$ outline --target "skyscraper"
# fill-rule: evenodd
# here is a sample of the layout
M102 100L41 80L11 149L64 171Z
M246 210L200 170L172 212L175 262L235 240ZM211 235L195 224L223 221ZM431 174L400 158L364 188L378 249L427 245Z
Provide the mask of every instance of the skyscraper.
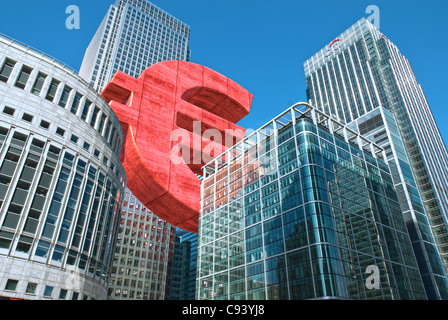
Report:
M446 280L434 238L430 228L429 222L424 212L422 201L417 190L415 180L409 165L409 160L406 154L402 140L393 114L382 107L378 107L355 120L346 126L362 134L368 139L382 147L385 151L388 164L390 168L395 188L397 192L400 206L406 222L417 259L424 284L429 297L447 299L448 295Z
M356 23L304 63L307 86L307 97L309 102L342 123L347 124L381 106L394 115L415 185L402 189L398 197L421 198L424 207L414 206L411 211L420 211L426 216L424 221L417 221L417 216L410 215L404 199L400 202L409 227L424 226L428 220L442 261L434 251L430 238L424 247L417 249L422 274L428 272L422 270L431 264L434 276L423 277L429 298L446 298L446 275L436 271L442 262L446 273L448 269L448 169L448 153L422 89L417 81L409 62L400 52L396 46L367 20L363 18ZM417 236L410 230L411 235L415 235L414 240L419 241ZM393 139L389 144L396 144Z
M179 60L188 61L190 56L189 42L190 32L190 27L158 7L145 0L118 0L109 9L86 51L80 70L80 75L96 89L101 92L118 70L134 77L138 77L145 69L156 63L167 60ZM174 230L171 225L159 219L155 214L146 209L130 190L126 189L121 218L120 231L112 271L109 295L112 299L165 299L165 285L169 254L174 242Z
M190 57L189 41L190 35L190 27L184 23L158 7L145 0L117 0L108 11L87 49L80 70L80 75L100 92L118 70L136 78L148 67L158 62L169 60L176 60L189 61Z
M349 128L307 104L299 103L290 108L203 168L204 176L202 188L198 256L198 299L273 300L334 299L426 299L423 284L390 173L384 150ZM371 286L369 278L371 268L378 268L377 286Z

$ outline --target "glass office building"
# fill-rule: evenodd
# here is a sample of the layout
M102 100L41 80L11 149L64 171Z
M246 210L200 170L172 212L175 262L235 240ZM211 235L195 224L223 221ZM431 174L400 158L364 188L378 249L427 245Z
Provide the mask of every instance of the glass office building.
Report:
M423 91L414 74L411 65L394 44L368 21L364 17L304 63L308 102L346 125L380 106L394 114L409 163L428 220L446 273L448 269L448 175L448 153Z
M377 144L384 149L390 169L395 188L397 192L400 207L405 219L426 291L428 297L432 299L448 299L448 288L447 281L443 267L430 226L429 222L425 214L423 206L402 140L393 114L382 107L378 107L347 125L350 128L358 132L368 139Z
M0 297L31 300L38 299L105 299L112 255L117 231L117 215L120 211L125 183L125 173L119 159L123 137L118 119L110 107L95 90L72 70L46 55L4 37L0 37Z
M169 60L176 60L189 61L190 55L189 43L190 33L190 27L178 19L156 6L145 0L117 0L110 8L87 49L80 70L80 75L97 89L100 93L116 72L121 71L136 78L148 67L159 62Z
M196 288L197 258L198 235L181 229L177 229L175 242L173 259L170 263L169 279L167 286L166 300L195 300Z
M199 230L197 298L201 300L217 299L248 300L355 299L427 299L416 259L388 166L384 150L348 127L307 104L301 103L292 107L203 168L204 178L202 186ZM372 286L371 269L377 269L376 285Z
M173 254L173 259L170 260L165 297L166 300L187 300L189 284L189 279L190 261L192 246L190 241L182 241L181 235L187 231L178 229L175 239Z

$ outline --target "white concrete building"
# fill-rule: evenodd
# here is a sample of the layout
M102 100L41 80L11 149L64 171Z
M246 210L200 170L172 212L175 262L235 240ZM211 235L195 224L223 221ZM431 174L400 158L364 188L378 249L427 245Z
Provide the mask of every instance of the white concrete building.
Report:
M109 106L94 89L74 71L44 54L4 37L0 37L0 297L24 299L106 299L108 278L114 247L125 182L125 173L119 159L123 137L119 121Z

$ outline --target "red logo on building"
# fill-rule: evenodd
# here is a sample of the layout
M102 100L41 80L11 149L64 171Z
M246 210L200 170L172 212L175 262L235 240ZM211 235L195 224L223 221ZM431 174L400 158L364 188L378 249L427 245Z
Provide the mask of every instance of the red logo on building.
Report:
M340 39L336 39L332 41L328 49L325 54L325 58L326 57L330 56L333 52L335 52L339 50L339 45L341 40Z
M340 39L334 39L336 40L332 41L331 45L330 43L330 48L336 43L340 41Z
M249 113L253 97L251 93L230 79L204 66L182 61L166 61L151 66L136 79L123 73L118 72L104 90L102 95L116 113L121 123L124 137L121 159L127 175L127 186L145 206L161 218L174 225L188 231L197 232L200 201L200 180L194 174L201 174L201 167L209 161L210 156L217 156L244 138L245 130L235 124ZM221 133L226 137L227 144L205 133L210 130ZM184 132L183 136L190 139L173 140L173 132ZM172 162L173 150L184 160L179 163ZM201 157L205 150L214 150L206 157ZM190 152L181 152L189 148Z

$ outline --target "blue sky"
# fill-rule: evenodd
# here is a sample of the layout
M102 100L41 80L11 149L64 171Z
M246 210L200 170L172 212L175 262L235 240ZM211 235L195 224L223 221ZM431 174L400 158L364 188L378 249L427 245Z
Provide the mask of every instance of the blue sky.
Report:
M448 87L448 43L447 39L448 23L448 1L440 0L412 1L392 0L375 1L371 0L218 0L153 0L152 2L191 26L191 61L212 68L239 83L255 95L251 113L238 124L255 130L296 102L306 100L303 62L362 17L367 17L366 8L371 4L380 8L380 30L399 47L400 51L409 59L419 82L424 90L445 142L448 141L447 91ZM114 0L0 0L0 32L42 51L78 70L86 48L107 10ZM68 5L77 5L80 10L80 30L68 30L64 24L68 16L64 11Z

